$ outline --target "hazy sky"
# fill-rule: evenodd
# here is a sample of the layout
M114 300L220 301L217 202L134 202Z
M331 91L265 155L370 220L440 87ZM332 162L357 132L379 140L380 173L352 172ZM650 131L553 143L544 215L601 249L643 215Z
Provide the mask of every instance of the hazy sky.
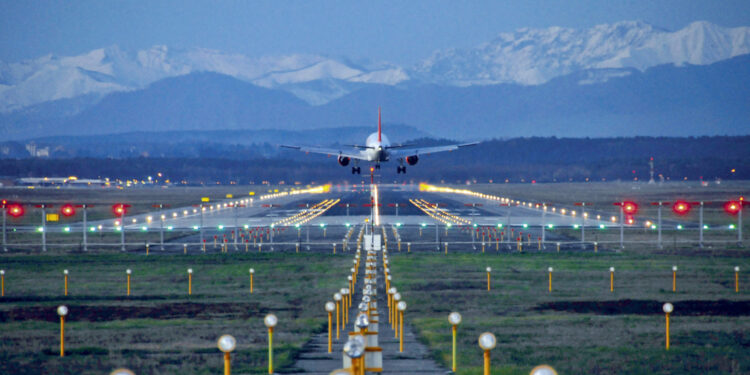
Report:
M12 62L47 54L72 55L115 44L126 49L140 49L160 44L176 47L202 47L256 56L295 53L310 53L388 61L408 66L428 56L436 49L473 46L490 40L498 33L525 27L561 26L579 28L625 20L642 20L667 29L679 29L695 20L706 20L725 27L750 26L750 0L602 0L556 1L529 0L513 1L316 1L249 1L104 1L40 1L0 0L0 60Z

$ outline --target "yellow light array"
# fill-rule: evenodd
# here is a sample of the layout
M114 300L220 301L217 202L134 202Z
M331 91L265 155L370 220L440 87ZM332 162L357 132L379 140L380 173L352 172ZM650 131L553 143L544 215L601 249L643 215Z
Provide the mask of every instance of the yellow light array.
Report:
M464 219L456 215L451 214L447 210L436 207L431 206L431 204L425 200L421 201L428 207L435 210L439 214L443 215L453 221L457 224L470 224L471 222L470 220Z
M447 187L441 187L428 184L424 183L419 183L419 190L422 191L442 193L460 194L465 195L472 196L484 199L493 200L499 201L503 203L509 203L518 202L509 199L509 198L502 197L486 194L476 192L464 189L455 189Z
M333 200L328 199L313 205L313 206L294 215L273 223L272 226L288 226L300 224L304 224L319 216L340 202L340 199Z
M419 200L410 199L410 202L425 213L426 214L436 220L445 224L448 224L449 222L431 211L430 207L424 206L422 202L418 201Z
M457 224L459 225L464 224L466 225L471 224L471 221L449 213L447 210L432 206L432 204L422 199L410 199L410 202L416 206L428 215L441 222L445 224Z
M521 201L487 194L480 193L464 189L455 189L447 187L442 187L431 185L424 183L420 183L419 188L420 191L443 193L459 194L471 196L489 200L493 200L508 204L512 204L529 208L543 209L546 210L547 206L543 204L534 204L530 202ZM577 212L564 209L556 210L556 207L551 207L551 212L563 215L569 214L575 218ZM609 219L613 222L617 221L617 217L612 217Z
M263 195L258 199L262 200L282 197L291 195L306 194L315 194L326 193L330 191L331 184L327 184L312 188L295 190L274 193L270 194Z
M284 226L302 219L309 214L320 207L324 204L330 200L324 200L324 201L317 203L311 207L307 208L292 216L288 217L276 222L271 224L275 226L280 225Z

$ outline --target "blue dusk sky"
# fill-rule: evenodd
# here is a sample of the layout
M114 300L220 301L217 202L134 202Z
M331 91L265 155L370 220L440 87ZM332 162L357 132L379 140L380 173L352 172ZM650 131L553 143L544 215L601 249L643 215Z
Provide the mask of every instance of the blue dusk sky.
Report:
M426 58L436 49L470 47L493 39L497 34L525 27L538 28L553 26L580 28L626 20L641 20L669 30L679 29L694 21L705 20L725 27L750 26L750 0L707 0L612 0L549 1L533 0L511 1L253 1L41 1L0 1L0 61L13 62L49 54L74 55L115 44L130 51L161 44L177 48L200 47L255 56L303 53L391 62L407 66Z

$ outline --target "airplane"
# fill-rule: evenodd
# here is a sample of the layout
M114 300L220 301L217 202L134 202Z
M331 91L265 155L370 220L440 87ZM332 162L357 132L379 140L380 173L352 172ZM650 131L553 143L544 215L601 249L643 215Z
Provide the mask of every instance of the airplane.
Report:
M388 161L395 157L399 164L397 167L397 174L406 173L406 167L404 163L413 166L418 163L420 156L439 152L452 151L464 147L472 146L478 144L478 142L428 147L405 148L414 145L392 145L385 134L382 133L381 114L380 108L378 108L378 131L369 135L366 139L365 145L346 145L352 148L351 150L340 150L325 148L288 145L279 145L280 147L298 150L307 153L313 153L331 155L337 155L337 161L342 167L346 167L353 159L352 174L361 174L361 170L358 165L360 161L371 162L375 162L375 169L380 169L380 163Z

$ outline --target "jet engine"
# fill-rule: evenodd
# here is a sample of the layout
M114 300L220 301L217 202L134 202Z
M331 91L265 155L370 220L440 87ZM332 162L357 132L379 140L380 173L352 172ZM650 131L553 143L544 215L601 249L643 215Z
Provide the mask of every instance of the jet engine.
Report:
M348 157L342 156L338 156L338 163L342 166L347 166L350 162L350 158Z
M417 164L419 160L418 156L416 155L412 155L414 156L407 156L405 160L406 160L407 164L412 166Z

